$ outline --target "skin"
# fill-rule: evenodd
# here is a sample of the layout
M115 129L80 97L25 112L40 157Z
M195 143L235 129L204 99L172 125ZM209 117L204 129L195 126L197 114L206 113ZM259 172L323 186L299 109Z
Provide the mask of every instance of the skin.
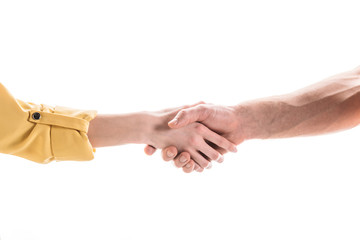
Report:
M221 154L216 149L221 150L221 152L230 151L236 151L235 145L223 137L210 130L202 124L198 123L191 123L182 128L174 129L169 128L167 124L175 115L181 109L185 109L186 107L178 109L166 110L158 112L144 112L128 114L102 115L100 114L90 122L88 133L88 137L90 142L94 148L120 145L132 143L135 144L147 144L157 148L163 148L170 145L174 146L180 151L185 152L179 155L176 159L186 170L187 173L197 169L211 168L211 160L216 160L221 158Z
M289 138L299 136L310 136L330 133L344 130L352 128L356 126L360 123L360 66L353 70L335 75L315 84L288 94L258 99L246 102L233 106L222 106L207 104L203 104L180 110L177 114L168 124L172 129L178 129L194 122L200 122L209 128L223 136L235 144L239 144L246 140L257 139ZM175 147L171 146L163 149L163 157L165 161L173 160L169 155L177 156L178 152L184 153ZM151 146L147 146L145 150L149 155L157 149L151 149ZM184 167L184 165L178 164L175 166ZM222 149L218 151L224 153Z

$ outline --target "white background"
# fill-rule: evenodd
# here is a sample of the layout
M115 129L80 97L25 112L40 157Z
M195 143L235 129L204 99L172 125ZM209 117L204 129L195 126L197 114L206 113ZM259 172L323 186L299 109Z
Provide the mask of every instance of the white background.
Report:
M31 102L85 109L95 109L102 113L122 113L146 110L153 110L193 103L202 100L213 103L229 105L256 98L289 92L360 65L360 15L358 1L197 1L77 1L9 1L0 1L0 80L16 98ZM146 157L140 145L98 149L94 160L87 162L55 162L43 165L8 155L0 155L0 240L55 240L184 239L348 239L360 239L360 128L348 131L319 137L245 142L238 147L239 153L227 155L223 164L214 164L213 168L203 173L186 174L169 163L162 162L159 152L152 157Z

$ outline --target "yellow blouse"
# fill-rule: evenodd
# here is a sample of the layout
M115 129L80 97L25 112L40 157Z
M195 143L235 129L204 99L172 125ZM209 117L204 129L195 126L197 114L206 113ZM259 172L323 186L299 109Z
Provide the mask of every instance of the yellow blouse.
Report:
M14 98L0 82L0 153L10 154L31 160L38 163L48 163L54 160L75 160L80 161L93 159L95 150L91 145L87 136L88 127L91 120L96 117L98 111L92 110L80 110L58 106L53 107L42 104L38 105L30 102L25 102Z

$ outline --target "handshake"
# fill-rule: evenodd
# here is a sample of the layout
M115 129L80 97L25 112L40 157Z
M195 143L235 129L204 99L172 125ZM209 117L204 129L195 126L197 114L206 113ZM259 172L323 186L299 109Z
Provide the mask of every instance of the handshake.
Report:
M152 155L156 149L163 149L162 154L165 161L174 160L176 166L188 173L195 170L199 172L211 167L211 161L223 162L223 155L227 152L236 152L236 146L246 140L253 139L286 138L298 136L320 135L347 129L357 126L360 122L360 66L347 72L341 73L292 93L249 101L231 107L200 103L190 106L156 112L145 112L123 115L99 115L91 121L88 133L89 139L93 147L111 146L129 143L146 143L145 154Z
M211 167L211 161L222 162L224 153L237 151L236 146L246 140L253 139L286 138L300 136L319 135L344 130L357 126L360 122L360 66L347 72L341 73L302 89L288 94L258 99L241 103L233 106L224 106L208 104L201 102L194 105L154 112L142 112L126 114L99 114L93 119L94 112L70 111L66 108L57 107L56 111L70 115L70 118L57 113L53 115L54 109L45 105L38 105L17 100L0 84L0 99L3 103L0 107L0 112L3 116L0 120L0 153L6 153L30 159L36 162L48 162L55 159L92 159L91 146L95 148L133 143L138 144L146 144L145 153L151 155L158 149L163 149L162 154L165 161L174 160L176 166L183 169L187 173L194 171L200 172ZM54 144L51 138L55 135L51 129L60 137L55 138L59 145ZM88 125L81 118L92 119ZM61 129L68 134L62 139ZM53 147L56 146L56 155ZM52 124L57 127L51 128Z
M179 108L169 109L157 112L142 112L126 114L106 115L99 115L90 122L88 133L89 139L93 147L100 147L121 145L130 143L141 144L148 144L145 148L145 154L152 155L158 149L163 149L163 158L168 161L174 159L176 167L183 168L184 172L189 173L195 170L199 172L211 167L211 161L223 162L223 155L227 152L237 152L236 145L240 143L244 140L246 135L240 127L240 119L237 113L239 107L227 107L208 104L202 102L191 106L184 106Z
M153 135L152 144L145 147L145 153L151 155L159 148L166 146L162 151L162 156L165 161L174 160L175 166L182 169L187 173L194 171L202 172L205 168L208 169L212 166L211 161L215 161L220 163L224 161L223 154L230 152L237 152L236 145L244 141L245 136L240 127L239 120L236 107L227 107L208 104L201 102L191 106L185 106L178 109L166 110L157 114L162 115L163 124L156 127L159 136ZM169 136L165 141L165 135Z

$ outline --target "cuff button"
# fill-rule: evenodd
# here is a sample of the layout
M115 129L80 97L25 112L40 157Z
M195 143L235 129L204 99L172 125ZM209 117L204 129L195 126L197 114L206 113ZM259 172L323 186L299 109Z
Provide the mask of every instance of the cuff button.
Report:
M32 114L32 118L35 120L39 120L41 118L41 114L38 112L36 112Z

